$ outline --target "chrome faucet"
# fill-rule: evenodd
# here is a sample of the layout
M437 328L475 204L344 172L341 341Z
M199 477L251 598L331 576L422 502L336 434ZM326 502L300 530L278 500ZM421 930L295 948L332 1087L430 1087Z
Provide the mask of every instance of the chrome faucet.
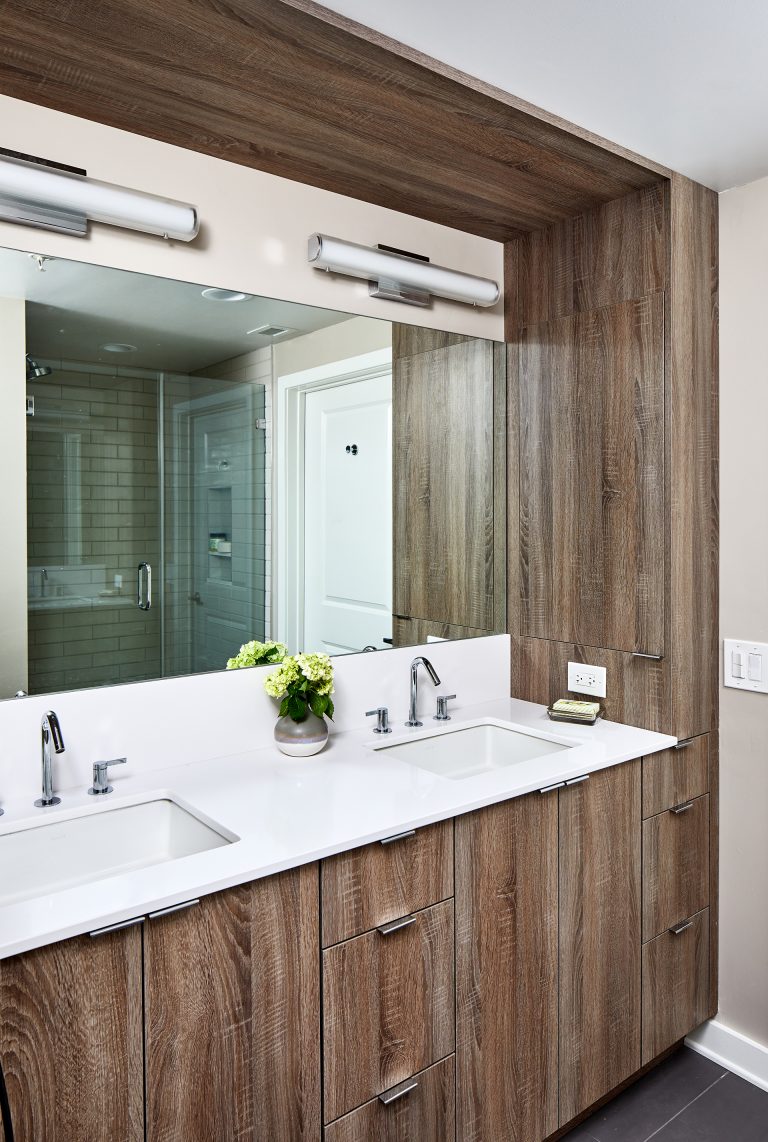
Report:
M434 668L428 659L422 656L418 656L413 659L410 669L410 693L409 716L406 725L410 727L419 727L424 724L418 720L417 713L418 681L418 669L420 665L424 666L435 686L439 686L441 682Z
M63 737L57 715L52 711L48 711L43 716L41 726L42 752L42 796L34 802L35 806L43 807L61 804L61 799L53 794L53 784L51 745L56 754L64 753L65 747Z

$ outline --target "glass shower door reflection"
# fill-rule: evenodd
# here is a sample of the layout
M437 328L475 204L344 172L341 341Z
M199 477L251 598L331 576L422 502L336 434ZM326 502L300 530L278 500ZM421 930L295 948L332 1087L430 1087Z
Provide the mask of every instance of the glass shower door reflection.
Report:
M166 467L166 511L172 518L172 526L166 530L166 612L165 637L167 673L192 673L222 669L244 641L265 638L265 479L264 386L186 378L192 395L186 400L174 400L184 379L176 377L168 385L170 460Z

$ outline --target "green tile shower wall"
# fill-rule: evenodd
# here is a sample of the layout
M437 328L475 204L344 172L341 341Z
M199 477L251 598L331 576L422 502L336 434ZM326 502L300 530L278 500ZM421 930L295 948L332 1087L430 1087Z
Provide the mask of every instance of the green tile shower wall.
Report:
M116 574L122 575L124 598L88 607L29 611L29 685L31 693L156 677L161 673L159 616L152 612L145 616L134 605L136 566L142 558L157 565L159 554L159 500L157 442L157 377L117 376L117 370L57 367L51 377L27 387L36 400L36 420L30 424L28 445L28 561L31 566L52 568L48 577L55 585L58 568L67 563L62 437L51 430L58 425L80 435L82 564L105 566L104 588L111 588Z

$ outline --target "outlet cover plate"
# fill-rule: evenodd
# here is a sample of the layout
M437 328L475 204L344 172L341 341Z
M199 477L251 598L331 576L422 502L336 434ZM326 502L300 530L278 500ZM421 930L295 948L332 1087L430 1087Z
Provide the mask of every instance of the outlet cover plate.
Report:
M568 661L568 691L589 695L595 697L606 698L606 668L589 664L579 663Z

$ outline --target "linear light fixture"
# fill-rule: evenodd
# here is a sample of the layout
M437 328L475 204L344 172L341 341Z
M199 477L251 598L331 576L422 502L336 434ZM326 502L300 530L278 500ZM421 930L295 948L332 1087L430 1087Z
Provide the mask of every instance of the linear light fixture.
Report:
M492 307L499 300L500 290L497 282L433 264L426 258L388 247L371 248L321 234L315 233L310 236L308 243L308 260L315 268L369 280L369 292L373 295L414 305L428 305L431 295L481 307Z
M96 221L187 242L195 238L199 228L197 212L194 206L88 178L86 171L0 148L0 219L16 223L83 237L87 235L89 221Z

